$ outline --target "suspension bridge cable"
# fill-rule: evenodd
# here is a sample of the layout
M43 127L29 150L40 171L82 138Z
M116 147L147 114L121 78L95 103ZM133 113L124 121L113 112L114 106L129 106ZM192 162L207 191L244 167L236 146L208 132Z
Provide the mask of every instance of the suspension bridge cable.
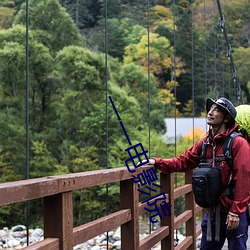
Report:
M177 94L176 77L176 4L175 0L173 0L173 22L174 26L173 39L174 48L173 61L173 65L174 65L173 69L173 73L174 89L174 94L175 98L174 105L175 123L175 157L177 153L176 143L177 144L176 138L177 134L176 118L177 114L177 104L176 100Z
M150 157L150 128L151 124L150 115L150 0L147 0L147 13L148 11L147 18L147 28L148 38L147 36L148 42L148 77L148 145L149 159ZM149 222L149 232L151 235L152 228L152 224L153 223ZM150 197L152 196L151 189L150 191Z
M26 57L26 118L25 122L26 126L26 174L25 178L28 179L29 179L29 0L26 0L26 45L25 49ZM30 203L28 202L26 202L25 210L26 218L26 226L27 234L26 232L27 245L29 245L29 217Z
M192 63L191 61L192 67L191 77L192 81L192 107L193 125L193 145L195 141L194 126L195 110L194 102L195 104L195 100L194 77L194 27L193 22L194 18L193 9L193 0L191 0L191 27L192 33L191 31L192 48L191 52L192 54Z
M215 25L216 21L215 6L216 5L215 0L213 1L214 13L214 32L213 30L214 34L214 90L217 96L217 93L217 66L217 60L216 62L217 58L217 39L216 24Z
M175 97L174 102L174 106L175 120L174 118L175 126L175 149L174 147L175 155L176 157L177 153L177 118L177 100L176 102L177 94L176 76L176 2L177 1L173 0L173 23L174 27L173 38L173 45L174 49L173 60L174 67L173 72L174 90L174 97ZM176 228L175 234L176 232L176 236L175 240L177 246L179 240L178 237L177 230ZM177 173L175 173L175 187L177 187Z
M174 121L175 133L175 141L174 146L175 144L174 150L174 154L176 157L177 151L177 139L176 141L177 133L177 113L176 98L177 94L176 77L176 26L176 4L175 0L173 0L173 37L173 45L174 49L173 58L173 72L172 79L171 79L174 83L174 113L175 117ZM175 173L175 187L177 183L177 176Z
M228 76L228 80L229 94L229 99L231 99L231 78L229 74ZM229 64L229 72L231 70L231 66Z
M218 54L220 58L219 57L219 61L221 61L219 70L220 70L222 85L222 96L225 96L225 81L224 70L225 70L223 57L221 57L221 54L224 48L224 44L223 41L225 40L221 41L221 39L218 39L218 46L219 52Z
M241 88L240 83L239 81L237 81L237 74L233 59L232 53L231 46L228 39L226 27L225 23L225 19L223 15L221 6L220 1L221 0L216 0L219 12L220 18L220 27L222 32L223 32L227 47L227 55L230 61L230 64L232 71L234 86L234 90L235 90L236 88L236 95L237 95L238 102L239 104L242 103L241 92ZM237 90L236 87L237 82L238 82Z
M28 0L26 0L26 179L29 179L29 100L28 102L29 98L29 15L28 4Z
M108 25L107 21L108 17L108 0L105 0L105 39L105 77L106 93L105 91L106 97L106 168L107 170L109 165L108 158L108 117L108 100L109 102L108 95L108 81L109 77L108 72ZM109 207L109 187L107 183L106 185L106 215L108 215ZM107 234L107 250L108 248L108 242L109 244L108 237L108 231Z
M222 64L222 70L221 68L222 74L222 95L225 96L225 81L224 68L224 64Z
M78 29L79 27L79 0L76 0L76 25Z
M151 81L150 80L150 3L149 1L151 0L148 0L148 145L149 159L151 154L150 149L150 129L151 125L150 108L150 96L151 98L150 85Z
M204 0L204 7L203 5L204 13L204 88L205 92L204 93L206 98L207 96L207 52L206 35L206 0Z

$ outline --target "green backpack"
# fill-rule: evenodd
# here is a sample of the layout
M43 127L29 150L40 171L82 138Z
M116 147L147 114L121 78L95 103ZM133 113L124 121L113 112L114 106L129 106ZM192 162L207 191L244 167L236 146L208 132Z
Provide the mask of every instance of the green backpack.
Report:
M250 136L250 105L240 105L236 107L237 114L235 120L236 122L239 126L239 132L241 132L244 137L250 142L249 140Z

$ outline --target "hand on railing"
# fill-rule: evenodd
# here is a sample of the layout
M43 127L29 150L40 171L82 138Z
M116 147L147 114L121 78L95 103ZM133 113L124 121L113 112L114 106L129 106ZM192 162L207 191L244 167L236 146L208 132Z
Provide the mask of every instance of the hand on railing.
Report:
M154 165L155 164L155 160L153 159L148 159L149 162L146 164L144 165ZM147 162L147 160L143 160L142 163ZM139 163L137 165L141 163L139 161Z
M143 162L138 162L137 165L140 165L138 164L143 165L153 166L156 173L157 173L157 169L155 165L155 160L153 159L148 159L149 162L144 164L143 163L148 161L146 160L141 161Z

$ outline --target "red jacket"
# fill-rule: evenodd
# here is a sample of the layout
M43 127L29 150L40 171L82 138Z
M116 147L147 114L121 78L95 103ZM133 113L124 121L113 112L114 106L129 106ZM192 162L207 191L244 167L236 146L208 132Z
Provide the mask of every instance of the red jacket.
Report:
M227 212L229 211L241 215L246 210L248 202L250 201L250 144L245 139L238 135L234 140L232 145L233 165L233 178L235 186L234 187L234 200L230 200L227 196L223 194L220 199L221 211ZM208 132L204 138L188 149L183 154L178 157L169 159L154 158L156 168L166 174L176 172L184 172L189 171L197 167L200 162L200 157L202 149L202 145L203 141L210 144L207 147L206 159L213 159L213 144L214 146L215 157L223 157L223 145L226 137L234 131L237 131L238 125L235 125L232 129L228 129L225 133L216 135L213 140L209 135L210 131ZM221 169L221 183L223 189L226 187L229 181L231 171L226 161L215 162L215 166Z

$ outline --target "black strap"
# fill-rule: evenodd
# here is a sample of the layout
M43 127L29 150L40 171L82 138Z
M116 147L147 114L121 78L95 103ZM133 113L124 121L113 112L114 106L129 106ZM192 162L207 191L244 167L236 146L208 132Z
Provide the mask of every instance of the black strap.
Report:
M223 146L223 153L228 164L232 172L233 168L233 161L232 148L233 140L238 136L242 136L242 134L238 132L232 132L227 138ZM232 174L231 175L230 180L224 192L232 201L234 198L234 185L233 181Z
M218 162L225 161L225 157L223 156L219 157L217 157L213 159L214 158L207 158L206 161L209 162L213 162L211 161Z
M220 240L220 203L216 206L215 213L215 241L219 242Z
M217 161L221 161L226 160L231 170L232 170L233 166L232 146L233 141L237 136L241 136L243 135L239 132L233 132L227 137L223 146L223 151L224 157L217 157L214 159L212 160ZM205 162L210 160L211 159L206 159L206 155L207 147L208 144L203 142L202 144L202 148L201 157L200 155L201 162Z
M202 150L200 158L201 163L202 162L206 162L206 158L207 144L203 142L202 145Z
M233 162L232 149L232 144L234 139L238 136L242 136L242 134L238 132L234 132L232 133L227 137L225 142L223 146L223 153L228 164L231 170L232 170L233 166Z
M206 213L208 213L207 222L207 230L206 241L210 241L211 243L212 239L212 233L211 218L211 208L208 208L208 212Z

